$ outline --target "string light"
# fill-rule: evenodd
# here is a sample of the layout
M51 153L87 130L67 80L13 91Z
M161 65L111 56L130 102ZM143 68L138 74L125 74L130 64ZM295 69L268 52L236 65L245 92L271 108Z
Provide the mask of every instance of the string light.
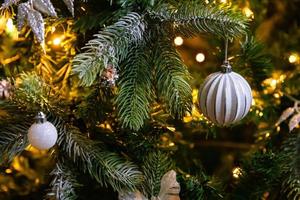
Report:
M265 135L266 138L270 137L270 133L268 131Z
M62 36L58 36L54 37L52 41L52 45L57 46L61 45L61 44L65 37L64 36L63 34Z
M6 33L12 37L13 39L17 39L18 37L18 33L17 29L13 23L13 20L10 18L8 18L5 25L5 29Z
M10 17L7 21L6 26L6 31L10 33L14 31L15 27L14 28L13 22L11 18Z
M198 53L196 56L196 61L200 63L203 62L204 62L205 58L205 55L202 53Z
M237 179L242 175L242 171L240 167L237 167L233 168L232 172L232 176Z
M298 55L294 53L295 54L291 54L288 59L290 63L296 63L298 61L299 57Z
M254 19L254 14L252 10L248 7L247 6L243 8L243 12L246 16L247 17L253 19Z
M279 93L275 93L272 95L276 98L280 98L280 94Z
M170 142L169 145L170 147L175 146L175 143L174 142Z
M175 45L177 46L181 46L183 43L183 38L179 36L177 36L174 40Z
M53 40L53 45L57 46L61 43L62 39L60 38L56 38L54 39Z

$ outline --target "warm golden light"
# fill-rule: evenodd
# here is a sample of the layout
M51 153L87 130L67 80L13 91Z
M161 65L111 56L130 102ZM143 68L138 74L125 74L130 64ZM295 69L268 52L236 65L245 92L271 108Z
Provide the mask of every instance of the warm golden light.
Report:
M266 138L270 137L270 133L268 131L265 135Z
M61 41L62 43L62 39L58 37L58 38L53 39L53 45L57 46L60 45Z
M204 61L205 59L205 55L202 53L198 53L196 56L196 61L200 63Z
M9 18L6 23L6 31L9 32L13 32L15 28L13 24L13 22L11 18Z
M272 95L276 98L280 98L280 94L279 93L275 93Z
M299 56L296 54L291 54L288 59L290 63L295 63L299 60Z
M170 147L175 146L175 143L174 142L170 142L169 145Z
M183 43L183 38L179 36L177 36L174 40L175 45L177 46L181 46Z
M276 88L277 82L277 80L276 79L272 79L270 83L270 85L272 88Z
M248 7L244 7L243 9L243 13L247 16L246 17L253 19L254 19L254 14L252 10Z
M227 0L220 0L220 3L227 3Z
M242 171L240 167L235 167L232 171L232 173L233 177L237 179L242 175Z
M54 33L56 29L55 25L54 27L53 25L51 28L51 33Z

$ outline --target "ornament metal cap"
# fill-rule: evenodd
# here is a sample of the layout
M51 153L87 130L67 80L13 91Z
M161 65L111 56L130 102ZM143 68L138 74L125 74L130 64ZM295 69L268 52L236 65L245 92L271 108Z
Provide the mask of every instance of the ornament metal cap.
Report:
M43 123L47 121L46 115L42 112L38 112L36 116L35 115L35 119L36 123Z
M228 60L225 60L223 64L221 66L222 70L220 70L224 73L228 73L232 72L232 68Z

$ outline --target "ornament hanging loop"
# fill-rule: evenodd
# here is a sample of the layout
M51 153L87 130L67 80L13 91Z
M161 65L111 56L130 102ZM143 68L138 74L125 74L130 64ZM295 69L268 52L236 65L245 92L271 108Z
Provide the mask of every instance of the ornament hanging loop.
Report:
M225 73L230 73L232 70L231 66L228 60L228 38L226 38L225 41L225 58L223 63L221 67L222 68L222 72Z
M46 115L42 112L38 112L36 116L35 117L35 122L40 124L46 122L47 120Z

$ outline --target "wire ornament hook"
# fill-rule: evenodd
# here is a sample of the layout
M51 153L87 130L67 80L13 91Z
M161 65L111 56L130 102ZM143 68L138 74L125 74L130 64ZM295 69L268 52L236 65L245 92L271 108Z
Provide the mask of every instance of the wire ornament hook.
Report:
M225 58L223 63L221 67L222 68L222 72L225 73L230 73L232 70L230 63L229 65L228 56L228 38L226 38L225 41Z

